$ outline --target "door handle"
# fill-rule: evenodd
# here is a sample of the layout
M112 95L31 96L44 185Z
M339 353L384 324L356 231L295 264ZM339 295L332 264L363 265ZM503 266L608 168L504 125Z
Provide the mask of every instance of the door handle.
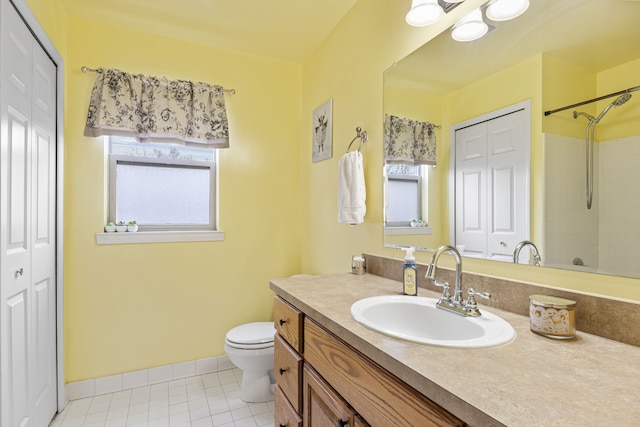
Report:
M16 269L15 276L18 277L23 276L24 270L22 267L17 270Z

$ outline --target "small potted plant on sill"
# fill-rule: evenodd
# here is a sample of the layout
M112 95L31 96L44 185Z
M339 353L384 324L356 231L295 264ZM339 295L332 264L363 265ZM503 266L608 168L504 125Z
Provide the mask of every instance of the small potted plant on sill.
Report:
M137 221L130 221L127 226L127 231L132 232L137 232L138 230L138 226L136 222Z
M115 232L116 230L116 225L112 222L108 222L105 227L105 232L110 233Z
M116 226L116 231L119 232L126 232L127 230L127 226L125 222L123 221L119 221Z

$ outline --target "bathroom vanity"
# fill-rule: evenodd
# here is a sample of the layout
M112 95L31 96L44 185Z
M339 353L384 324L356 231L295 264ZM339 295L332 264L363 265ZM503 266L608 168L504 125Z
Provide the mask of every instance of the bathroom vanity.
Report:
M342 274L275 279L271 281L271 288L276 294L274 317L277 332L275 350L276 401L275 426L303 426L325 425L374 426L404 425L409 426L521 426L562 424L567 425L632 425L640 416L640 351L638 347L579 332L575 340L566 341L554 340L530 332L528 317L493 308L486 309L508 321L516 330L517 336L511 343L493 348L471 349L448 348L412 343L388 337L366 328L351 318L350 305L361 299L373 296L400 294L401 282L369 274L360 275ZM418 295L438 298L436 293L420 287Z

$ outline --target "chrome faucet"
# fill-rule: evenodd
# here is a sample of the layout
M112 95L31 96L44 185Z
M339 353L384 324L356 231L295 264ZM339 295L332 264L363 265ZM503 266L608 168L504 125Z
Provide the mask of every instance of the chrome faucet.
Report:
M531 246L531 251L533 258L533 266L540 266L541 260L538 249L533 242L526 240L522 240L524 241L519 242L516 247L514 251L513 258L513 262L517 264L519 261L519 257L520 251L526 246Z
M428 266L425 278L431 280L435 285L443 288L442 294L436 305L439 308L451 311L461 315L476 317L481 316L475 297L476 296L488 299L491 295L489 293L477 292L470 288L467 293L467 299L463 303L462 290L462 263L460 254L457 249L451 246L445 245L436 249ZM454 293L452 298L450 292L450 285L446 282L437 281L435 277L437 269L437 263L440 256L447 251L452 254L456 263L456 271Z

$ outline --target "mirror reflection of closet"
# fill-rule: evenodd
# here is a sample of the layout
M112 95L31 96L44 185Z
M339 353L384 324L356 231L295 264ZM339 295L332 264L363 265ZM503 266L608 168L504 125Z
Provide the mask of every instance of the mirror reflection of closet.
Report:
M453 201L454 225L450 233L451 241L464 256L511 262L518 242L530 239L530 125L531 113L530 102L527 101L451 126L451 166L452 175L449 200Z

